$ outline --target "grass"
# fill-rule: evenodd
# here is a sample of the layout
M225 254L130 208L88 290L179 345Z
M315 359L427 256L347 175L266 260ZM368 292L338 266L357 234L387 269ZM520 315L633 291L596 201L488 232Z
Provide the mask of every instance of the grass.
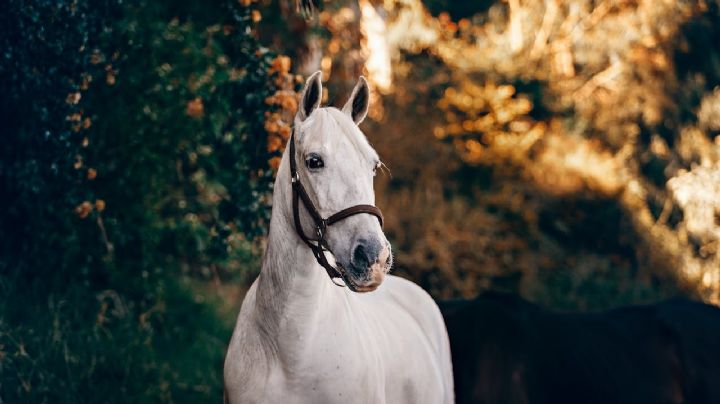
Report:
M159 284L159 292L151 305L138 304L114 290L95 291L78 283L48 284L40 280L24 285L6 275L0 276L0 402L65 403L163 402L182 403L220 401L222 396L222 366L226 344L230 337L232 322L231 317L221 318L218 314L218 299L206 294L209 290L196 287L186 280L163 279Z

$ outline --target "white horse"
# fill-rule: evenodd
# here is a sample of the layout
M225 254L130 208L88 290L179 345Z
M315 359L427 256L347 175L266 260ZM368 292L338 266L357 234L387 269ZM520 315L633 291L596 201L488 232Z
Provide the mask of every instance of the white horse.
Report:
M275 184L268 242L260 274L245 297L225 359L224 378L226 401L230 403L452 403L454 399L452 371L448 336L439 309L429 295L416 285L404 279L387 274L392 262L389 244L375 215L373 182L374 172L381 162L358 126L367 113L369 96L367 82L361 77L342 111L334 108L319 108L322 93L321 74L317 71L306 82L294 124L294 133L283 156ZM323 267L332 275L336 268L348 287L339 287L329 280ZM333 223L319 222L312 210L324 219L342 210L351 211ZM304 184L307 200L294 194L295 182ZM322 244L333 256L314 256L316 244ZM318 229L321 242L307 241L305 234L316 234ZM352 204L366 204L347 209Z

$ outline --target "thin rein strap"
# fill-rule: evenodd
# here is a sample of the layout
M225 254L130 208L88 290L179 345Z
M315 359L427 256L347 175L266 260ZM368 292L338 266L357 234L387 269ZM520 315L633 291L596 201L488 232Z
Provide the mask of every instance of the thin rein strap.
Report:
M376 217L382 228L384 220L382 213L379 208L372 205L356 205L340 211L332 215L328 219L323 219L321 215L315 207L300 180L295 157L295 149L294 128L289 141L290 164L292 189L293 218L297 233L303 241L312 251L317 261L327 272L333 283L339 286L343 286L335 282L334 278L344 278L342 273L338 268L331 266L327 259L323 251L330 251L325 240L325 234L327 227L342 220L354 215L364 213L370 214ZM315 223L316 227L317 239L310 238L305 233L299 215L299 207L301 199L307 211Z

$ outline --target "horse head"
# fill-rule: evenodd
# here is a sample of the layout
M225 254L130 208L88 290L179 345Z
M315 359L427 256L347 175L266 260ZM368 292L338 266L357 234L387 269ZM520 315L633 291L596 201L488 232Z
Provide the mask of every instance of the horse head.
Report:
M361 77L344 107L340 110L330 107L320 107L322 95L321 72L316 72L306 82L295 119L290 151L293 191L293 205L296 229L305 242L312 248L319 263L327 270L332 278L335 271L350 289L357 292L367 292L375 290L382 282L392 263L391 247L382 230L382 214L374 206L375 198L373 181L376 171L381 165L378 155L358 126L367 114L369 102L369 91L367 81ZM328 259L327 252L332 253Z

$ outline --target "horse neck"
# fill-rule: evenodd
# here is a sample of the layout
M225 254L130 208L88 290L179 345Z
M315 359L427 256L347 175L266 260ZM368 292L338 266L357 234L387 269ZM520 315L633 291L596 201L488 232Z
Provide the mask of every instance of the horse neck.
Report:
M332 285L324 270L317 262L310 249L301 240L296 232L292 216L291 191L287 151L283 157L275 184L273 198L273 208L271 216L267 247L258 281L258 287L256 297L256 308L258 312L258 324L274 349L283 344L282 338L289 338L288 343L297 343L299 334L312 332L317 325L317 319L323 309L332 304L328 301L339 294L330 289Z

